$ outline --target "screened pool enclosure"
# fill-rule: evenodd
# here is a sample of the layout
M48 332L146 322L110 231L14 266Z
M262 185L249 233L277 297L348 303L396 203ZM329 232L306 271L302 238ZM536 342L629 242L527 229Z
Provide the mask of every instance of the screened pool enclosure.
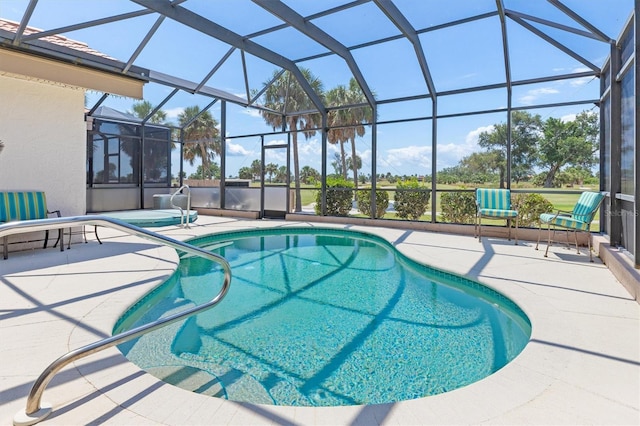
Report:
M188 183L194 194L194 207L255 212L258 217L281 217L294 211L311 215L352 215L392 220L468 223L468 218L456 208L466 203L476 186L509 187L515 195L539 194L556 207L570 207L586 188L607 194L596 227L640 264L637 114L635 95L638 85L636 60L637 2L630 0L587 2L576 0L527 2L519 0L286 0L132 0L77 2L77 7L59 8L57 2L4 0L0 18L16 25L0 27L0 49L17 50L144 81L144 99L131 99L95 91L86 93L87 143L87 211L151 208L153 196ZM398 201L406 192L426 201L422 212L407 214L398 209ZM102 55L65 46L64 38L82 41ZM347 211L331 208L336 198L345 198L350 203Z

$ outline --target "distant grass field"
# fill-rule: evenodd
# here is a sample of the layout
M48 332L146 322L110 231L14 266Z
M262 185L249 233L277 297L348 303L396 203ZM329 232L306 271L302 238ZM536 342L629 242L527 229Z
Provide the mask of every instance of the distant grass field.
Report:
M571 211L576 203L581 193L586 190L598 190L594 188L560 188L556 189L544 189L541 195L552 203L554 211L558 210ZM309 205L315 202L317 188L310 185L303 185L301 193L302 205ZM436 210L439 210L442 194L448 190L457 190L464 189L457 185L438 185L436 196ZM395 192L393 190L396 186L385 181L377 183L378 189L388 190L389 194L389 199L393 200ZM433 200L430 200L427 214L421 216L419 220L424 221L431 221L431 204ZM592 231L599 231L599 220L600 212L598 212L591 226ZM486 220L486 224L494 224L500 226L504 226L505 220ZM402 221L393 213L386 213L383 219L397 219ZM543 188L529 187L531 188L518 188L534 192ZM370 185L360 186L360 189L369 189ZM357 214L353 217L368 217L361 214ZM473 190L472 187L467 189Z

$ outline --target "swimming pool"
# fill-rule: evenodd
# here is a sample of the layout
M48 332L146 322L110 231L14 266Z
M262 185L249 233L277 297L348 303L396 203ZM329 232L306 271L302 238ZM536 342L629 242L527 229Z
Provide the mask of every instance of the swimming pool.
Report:
M385 403L417 398L449 391L477 381L500 369L519 354L528 342L531 330L527 316L509 299L473 280L407 259L384 239L363 232L312 228L280 228L223 233L197 238L189 242L224 256L232 264L233 280L229 293L220 305L181 324L176 324L119 347L131 361L165 381L192 391L238 401L291 406L329 406ZM174 276L130 309L115 326L117 332L209 300L219 289L222 273L205 259L183 256Z

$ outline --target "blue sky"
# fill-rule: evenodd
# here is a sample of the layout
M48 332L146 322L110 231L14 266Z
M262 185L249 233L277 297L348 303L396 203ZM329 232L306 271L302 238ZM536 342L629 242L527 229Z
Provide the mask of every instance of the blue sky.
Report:
M437 92L505 82L505 70L499 21L497 16L419 35ZM225 44L166 19L136 61L137 65L198 82L212 69L230 48ZM411 44L403 39L383 44L352 50L353 58L378 99L389 99L429 93ZM431 173L431 121L378 125L378 173L425 175ZM509 18L507 26L512 81L588 70L586 66L535 35ZM376 39L396 35L398 31L372 2L311 21L347 47ZM478 150L477 135L506 120L503 112L438 120L438 169L455 165L464 156ZM29 24L38 28L49 29L140 9L133 3L122 0L42 0L37 5ZM63 34L122 61L127 61L156 19L155 14L129 20ZM188 0L182 5L242 35L280 24L279 19L247 0ZM423 28L495 10L495 0L395 0L395 5L404 13L415 28ZM513 105L519 107L558 102L597 99L599 95L599 79L585 78L514 87ZM612 38L617 38L633 7L633 0L563 0L564 4ZM437 98L439 115L503 108L508 104L504 89ZM324 47L290 28L252 39L273 51L294 58L302 58L327 51ZM536 25L594 65L601 66L610 52L607 44L537 24ZM348 82L352 75L344 59L335 56L299 63L321 79L326 90ZM242 96L246 94L240 53L236 50L206 84ZM260 140L254 137L227 140L227 172L230 176L260 157ZM232 136L271 131L256 111L229 104L227 131ZM526 15L540 15L549 20L581 29L577 24L546 1L504 0L505 8ZM429 100L380 105L377 118L381 121L430 116L433 111ZM245 55L250 89L259 89L278 67L250 55ZM211 98L181 93L169 101L163 109L173 121L186 106L207 106ZM321 142L318 134L307 140L300 138L300 164L321 168ZM304 16L347 2L343 0L304 1L285 0L286 4ZM0 0L0 17L19 21L28 3L24 0ZM544 118L561 117L568 119L593 105L530 110ZM364 164L361 173L370 174L372 160L371 133L369 128L367 134L355 142ZM149 83L144 90L144 98L157 105L171 92L171 88ZM122 111L131 110L134 99L111 97L103 104ZM268 150L267 161L284 165L284 150ZM89 106L99 98L101 93L88 93ZM268 137L267 143L282 143L283 136ZM329 146L329 162L338 147ZM216 104L211 113L219 120L219 108Z

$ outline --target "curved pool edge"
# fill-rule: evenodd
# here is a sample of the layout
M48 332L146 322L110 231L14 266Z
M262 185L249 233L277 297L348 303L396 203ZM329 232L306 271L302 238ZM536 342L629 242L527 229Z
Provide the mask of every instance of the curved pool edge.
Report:
M417 286L422 289L425 284L431 282L437 283L438 287L443 289L448 288L458 294L464 294L465 300L476 300L479 306L483 306L490 310L505 323L497 326L499 335L498 342L492 348L508 346L511 352L505 350L503 364L497 366L489 362L479 363L478 367L470 367L475 364L464 361L461 357L454 356L451 360L456 367L456 377L464 376L468 374L474 376L473 382L478 381L500 369L513 360L524 348L529 340L531 333L530 319L518 305L502 293L470 277L461 275L436 265L432 265L416 261L402 253L387 240L372 233L350 229L299 227L276 227L214 233L188 239L184 241L211 251L215 247L226 246L247 239L255 244L254 251L263 245L255 242L255 238L265 238L265 245L270 247L282 241L282 237L286 237L286 247L289 247L290 238L300 238L301 246L312 246L319 241L325 242L325 237L337 238L336 245L342 246L343 239L356 246L358 241L372 247L376 246L396 259L395 263L404 271L414 271L419 277ZM161 285L150 292L142 299L137 302L119 319L114 328L114 335L141 325L140 320L155 305L163 302L165 296L175 285L174 275ZM407 374L406 381L415 376L415 370L406 371L398 368L398 374L393 376L398 384L393 391L386 390L381 397L379 392L388 385L387 379L394 380L389 377L375 386L371 383L372 377L384 376L373 372L367 382L370 390L364 391L360 388L357 394L354 387L344 387L333 381L335 386L350 395L358 395L363 397L359 400L378 399L367 404L383 404L411 399L398 380L398 375ZM121 349L128 359L144 368L149 365L165 365L172 363L163 357L161 361L152 355L150 359L145 353L164 352L171 350L161 343L170 337L166 336L155 343L143 343L143 348L149 346L150 352L140 349L140 343ZM420 390L425 397L459 388L469 384L469 380L457 378L434 382L439 383L437 391L434 384L426 385L424 381L415 384L415 390ZM434 365L442 365L438 357L442 350L425 355L424 350L406 353L408 359L422 359L421 365L432 375L441 371L445 374L451 370L445 368L439 369ZM324 400L320 403L307 405L320 406L358 405L332 400L333 404ZM243 396L244 398L228 397L232 400L258 404L262 399ZM489 348L471 358L476 359L494 356ZM285 395L280 401L273 400L273 405L289 405L281 401L294 400ZM172 380L166 380L186 389L194 389L192 384L179 384ZM467 306L468 301L458 304L450 299L448 303L458 306ZM249 341L235 344L242 347L253 346ZM424 306L419 304L415 309L424 315ZM265 374L280 374L276 371L266 368ZM295 381L296 377L291 377L281 372L287 380ZM179 300L189 299L190 296L180 294ZM453 344L460 348L462 342L458 339ZM451 341L442 339L437 347ZM298 247L296 239L290 242L294 247ZM295 365L303 364L306 359L300 359ZM493 339L497 338L493 322ZM347 380L358 375L351 372ZM175 359L176 365L184 365L181 361ZM448 320L452 321L458 317L448 316ZM243 280L240 268L237 275ZM485 369L492 368L493 372L489 374ZM283 365L283 361L274 361L278 365ZM183 369L192 364L185 362ZM465 313L456 311L456 316ZM471 340L479 336L474 333ZM446 317L445 312L436 309ZM198 368L206 370L201 364ZM307 237L306 244L301 242ZM484 340L492 337L483 336ZM199 285L207 285L205 281ZM443 304L448 300L445 296ZM385 345L378 341L377 345ZM241 358L243 354L236 354ZM192 257L185 253L180 254ZM444 352L449 352L445 347Z
M574 320L567 322L566 311L553 305L571 303L566 298L561 301L539 295L519 283L504 280L495 272L501 267L490 267L477 277L482 283L502 293L517 303L529 318L532 326L531 341L515 359L497 372L478 382L446 393L419 399L377 406L354 406L325 408L262 406L216 399L192 393L163 383L148 374L144 374L114 348L105 352L103 360L113 368L98 374L90 364L77 366L91 388L99 389L115 406L103 401L105 414L121 405L131 420L144 419L144 423L153 422L160 424L199 424L206 422L213 424L269 424L282 421L304 424L349 424L356 420L368 424L443 424L464 424L485 422L514 423L528 419L530 423L545 417L538 408L546 403L557 411L563 402L577 401L577 396L548 392L578 381L566 368L576 357L576 352L564 350L562 346L581 347L588 337L582 335L583 329ZM375 232L392 242L403 232L376 228ZM421 257L425 254L405 240L397 246L410 252L412 256ZM93 311L82 319L89 323L105 321L104 312ZM579 412L572 417L562 411L563 418L570 419L576 424L585 418ZM447 239L468 239L478 245L477 241L465 236L452 236ZM71 341L82 340L73 337L81 329L75 328L71 334ZM417 232L428 241L433 234ZM541 256L532 258L532 263L544 262ZM533 250L533 247L520 247L515 250ZM549 422L553 422L552 411L549 407ZM111 328L119 315L113 317ZM462 404L466 410L458 410Z

